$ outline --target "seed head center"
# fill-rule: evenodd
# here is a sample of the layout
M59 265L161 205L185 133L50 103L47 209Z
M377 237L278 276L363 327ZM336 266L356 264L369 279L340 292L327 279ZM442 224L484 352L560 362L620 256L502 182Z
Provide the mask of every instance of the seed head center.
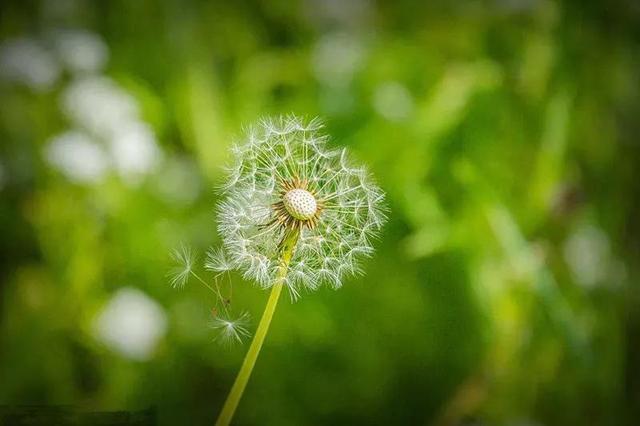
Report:
M287 191L283 197L283 203L288 213L296 219L303 221L313 218L317 211L318 206L315 198L312 193L304 189L297 188Z

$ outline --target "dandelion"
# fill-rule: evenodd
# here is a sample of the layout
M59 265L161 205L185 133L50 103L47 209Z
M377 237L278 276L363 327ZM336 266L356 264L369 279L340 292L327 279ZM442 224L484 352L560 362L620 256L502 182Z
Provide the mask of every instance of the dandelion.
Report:
M234 343L241 343L243 339L250 336L250 333L247 328L248 324L250 320L250 316L248 312L243 312L238 317L234 318L217 315L212 319L210 326L219 332L216 338L216 340L225 345L230 345Z
M195 262L193 253L190 247L182 245L173 251L171 256L177 265L168 272L170 283L173 288L183 288L191 277L195 278L197 281L209 290L213 292L216 298L216 303L213 311L217 312L220 306L225 315L229 316L229 311L227 306L231 298L223 296L216 280L213 286L205 280L194 270ZM211 260L212 256L217 252L210 251L208 259L205 263L205 268L210 270L212 265Z
M365 168L353 165L345 149L331 150L326 147L326 138L318 134L321 125L315 120L305 124L294 116L275 120L263 120L259 126L249 129L247 140L244 144L235 146L233 164L228 173L228 179L223 188L224 199L219 208L219 232L223 240L224 254L232 268L241 271L245 278L253 280L265 288L275 286L282 264L283 246L288 239L295 248L290 255L287 268L297 273L283 275L282 280L294 299L300 289L315 290L324 283L336 288L341 287L344 277L359 273L358 261L373 252L371 243L385 220L383 204L384 194L373 182Z
M290 116L276 119L266 119L248 130L245 141L233 147L233 161L222 189L223 200L218 211L218 230L223 242L222 250L210 253L207 266L214 271L236 270L263 288L271 288L271 293L252 342L216 425L229 424L245 388L267 332L283 286L287 288L292 300L297 299L303 290L312 291L323 285L339 289L346 277L360 273L359 260L373 253L372 243L385 221L384 193L373 181L366 168L353 164L345 149L329 149L325 137L319 133L321 125L316 119L306 123L297 117Z
M189 247L182 245L180 248L176 249L172 252L172 257L177 265L169 273L170 283L173 288L183 288L193 272L194 260L192 251Z
M205 269L206 269L215 273L222 273L227 272L233 269L232 263L227 259L225 253L220 249L215 249L211 248L207 254L207 258L205 262Z

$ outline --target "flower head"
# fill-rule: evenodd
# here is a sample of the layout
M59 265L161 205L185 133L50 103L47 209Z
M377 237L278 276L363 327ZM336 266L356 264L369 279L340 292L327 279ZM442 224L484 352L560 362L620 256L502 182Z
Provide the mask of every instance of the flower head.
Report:
M373 181L364 167L353 165L345 149L329 149L326 145L326 137L319 134L321 126L317 119L306 123L297 117L289 116L276 119L266 119L248 130L245 141L233 147L233 162L222 190L223 200L219 208L219 232L223 240L224 251L216 252L209 262L214 270L216 265L242 271L246 279L253 279L265 288L273 285L280 265L279 250L285 236L290 231L299 233L294 253L289 263L285 283L293 298L297 297L300 288L314 289L323 284L340 287L344 277L360 272L358 260L373 253L372 242L386 219L383 205L384 193Z

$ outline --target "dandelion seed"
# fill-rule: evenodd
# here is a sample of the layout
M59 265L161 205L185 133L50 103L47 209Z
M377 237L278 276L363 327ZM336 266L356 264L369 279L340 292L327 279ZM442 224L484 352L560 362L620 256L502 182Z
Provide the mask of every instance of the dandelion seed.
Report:
M207 257L205 263L205 269L212 271L212 272L221 273L229 271L233 269L232 263L227 259L225 254L223 250L219 249L210 249L207 254Z
M190 276L193 270L194 260L191 248L181 244L180 248L175 249L172 253L172 258L177 265L169 273L170 283L173 288L180 288L184 287Z
M225 345L229 345L242 342L244 338L250 337L250 333L247 328L250 321L250 316L248 312L243 312L236 318L217 316L213 318L209 326L219 332L215 339L215 340Z
M279 254L285 235L292 230L299 232L297 247L288 265L290 274L284 282L294 300L298 297L300 289L314 290L324 283L336 288L341 287L344 277L359 273L358 261L373 251L371 243L386 220L384 202L384 192L375 184L365 168L353 164L346 150L331 150L326 145L326 137L320 134L321 124L316 119L306 123L293 115L277 119L266 119L248 130L245 143L234 145L232 166L228 170L228 180L222 187L224 198L220 205L218 230L222 238L224 252L217 253L211 268L237 269L264 288L273 286L280 265Z

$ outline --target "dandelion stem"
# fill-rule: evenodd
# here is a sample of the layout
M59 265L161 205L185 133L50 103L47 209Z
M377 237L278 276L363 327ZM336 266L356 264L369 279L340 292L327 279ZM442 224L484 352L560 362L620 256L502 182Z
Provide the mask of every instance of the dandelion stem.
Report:
M222 410L216 422L216 426L225 426L229 425L234 415L236 409L245 389L261 349L275 311L277 304L288 270L288 266L293 254L300 232L296 229L286 231L280 249L280 267L277 276L254 337L245 357L239 372L225 402Z

